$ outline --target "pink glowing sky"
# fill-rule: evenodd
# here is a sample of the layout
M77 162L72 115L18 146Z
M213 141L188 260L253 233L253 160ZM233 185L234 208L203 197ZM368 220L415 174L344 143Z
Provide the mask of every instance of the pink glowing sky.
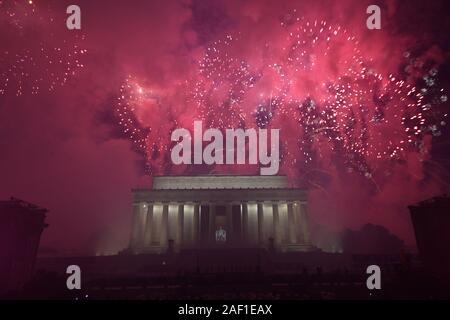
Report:
M259 169L251 166L175 167L170 163L170 131L177 127L192 128L193 120L203 120L206 126L280 128L283 159L280 173L288 176L292 185L310 188L310 215L314 223L336 231L346 228L357 228L369 222L383 225L411 245L415 245L406 205L449 191L447 111L448 75L448 5L443 1L378 1L382 11L382 30L371 31L366 28L366 7L374 1L160 1L77 1L82 11L82 31L70 31L65 28L65 9L70 3L66 1L36 1L31 4L26 1L0 1L0 41L0 86L0 198L17 197L50 209L47 220L50 226L44 233L41 246L60 254L80 254L117 251L127 246L131 217L131 188L151 186L151 174L192 174L210 172L256 174ZM418 93L422 87L434 92L422 100L406 95L413 86ZM297 38L303 47L290 50ZM424 74L437 83L424 84ZM326 32L318 32L324 20ZM344 86L354 93L341 92ZM401 119L406 113L409 117L406 122ZM315 108L308 109L312 100Z

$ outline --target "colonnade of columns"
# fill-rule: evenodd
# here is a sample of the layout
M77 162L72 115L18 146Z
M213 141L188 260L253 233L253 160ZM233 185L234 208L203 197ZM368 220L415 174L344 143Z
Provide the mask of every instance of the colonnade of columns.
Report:
M134 204L134 217L131 241L131 247L134 252L164 252L168 249L178 250L182 248L189 248L228 245L235 247L273 247L280 250L301 250L309 245L309 229L306 202L298 201L287 202L279 201L265 201L260 202L226 203L169 203L155 202ZM226 241L217 241L216 232L219 228L226 230Z

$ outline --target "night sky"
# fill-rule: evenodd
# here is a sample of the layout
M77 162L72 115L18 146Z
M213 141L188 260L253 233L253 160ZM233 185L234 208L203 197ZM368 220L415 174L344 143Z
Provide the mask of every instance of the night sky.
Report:
M205 128L280 128L281 174L288 175L291 186L310 188L309 209L313 223L332 231L359 227L368 222L383 225L412 246L416 245L406 205L449 191L450 171L449 132L449 5L444 1L77 1L81 9L81 30L67 30L66 25L66 7L73 1L0 1L0 198L17 197L50 209L41 245L42 254L68 254L115 253L128 245L131 217L131 188L150 187L153 175L225 173L258 175L258 166L173 166L170 159L170 133L177 128L192 129L194 120L202 120ZM368 30L366 9L372 3L381 7L381 30Z

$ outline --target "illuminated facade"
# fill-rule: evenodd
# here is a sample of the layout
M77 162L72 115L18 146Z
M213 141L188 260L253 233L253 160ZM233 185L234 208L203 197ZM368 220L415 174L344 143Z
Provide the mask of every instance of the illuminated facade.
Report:
M212 175L210 176L176 176L155 177L152 189L133 189L134 198L133 209L133 224L130 247L133 253L161 253L169 251L179 252L184 249L213 248L264 248L282 251L307 251L311 249L310 244L306 194L305 190L288 188L286 176L222 176Z

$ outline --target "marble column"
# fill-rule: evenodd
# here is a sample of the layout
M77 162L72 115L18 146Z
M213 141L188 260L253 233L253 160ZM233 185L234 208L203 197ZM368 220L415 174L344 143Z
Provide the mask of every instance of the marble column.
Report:
M301 202L300 206L301 218L301 223L303 238L303 243L306 244L310 244L309 224L306 202Z
M272 205L273 216L274 234L274 242L275 246L279 246L281 243L281 239L280 235L281 233L279 219L279 211L278 202L274 202Z
M166 248L167 248L168 244L168 205L169 204L166 203L162 204L161 228L160 235L160 243L161 247Z
M273 212L273 205L270 203L266 202L264 203L263 204L263 227L264 233L263 231L264 237L263 242L264 246L268 245L269 244L269 240L270 238L274 239L274 233Z
M291 202L289 202L287 206L288 206L288 229L289 227L288 234L288 243L291 244L296 244L297 242L296 226L295 219L294 208L294 204Z
M278 208L279 231L280 244L283 246L289 243L289 233L288 212L288 204L285 202L281 203L279 203Z
M211 243L215 243L215 214L216 216L215 204L213 203L212 202L209 206L209 242Z
M146 218L146 223L144 235L144 247L148 247L152 245L152 236L153 218L153 210L154 206L153 203L148 203L147 207Z
M258 241L260 246L264 244L265 244L266 238L265 240L264 227L264 217L263 204L262 202L258 202L257 205L257 209L258 229Z
M248 229L248 206L246 202L245 202L241 204L242 209L242 241L246 244L247 244L249 240Z
M176 235L176 245L179 249L184 244L183 242L184 230L184 204L178 204L177 232Z
M232 211L232 204L227 204L226 207L226 227L225 225L226 233L226 242L229 243L233 242L234 240L233 230Z
M182 224L183 222L183 228L182 226L183 234L183 245L190 246L194 245L195 231L194 213L195 205L192 203L186 203L184 206Z
M162 245L161 238L161 234L163 227L162 214L163 216L163 208L162 204L154 203L153 202L153 207L152 211L153 211L152 217L151 228L151 245L161 247Z
M145 236L146 226L147 212L148 204L144 203L140 205L138 220L139 220L138 237L138 247L141 251L145 244Z
M247 244L251 246L258 246L259 244L259 235L258 214L258 205L255 203L247 203Z
M194 204L193 221L193 242L194 244L198 244L200 239L200 227L199 229L200 224L199 205L200 204L196 203Z
M174 204L168 204L168 232L167 237L168 241L173 240L173 245L178 245L177 237L178 235L178 205Z
M301 218L300 211L300 207L298 202L296 200L293 204L294 220L295 229L296 239L296 244L301 244L302 240Z

